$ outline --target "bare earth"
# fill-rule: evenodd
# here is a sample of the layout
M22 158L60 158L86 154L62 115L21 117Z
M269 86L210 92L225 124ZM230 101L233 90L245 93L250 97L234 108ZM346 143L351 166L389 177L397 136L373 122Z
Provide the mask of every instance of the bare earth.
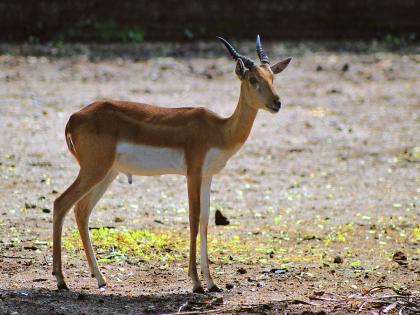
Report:
M349 297L362 296L375 286L390 286L400 293L419 297L419 279L419 163L420 55L416 53L342 53L323 51L304 51L294 58L289 67L275 82L284 106L279 114L259 113L248 142L213 181L211 223L209 235L213 274L223 292L201 295L191 293L191 283L187 276L187 251L180 250L175 258L164 261L157 256L144 259L133 254L99 263L110 283L104 291L99 290L95 279L90 277L85 257L80 247L63 249L65 273L71 292L57 292L52 270L51 236L52 202L74 179L78 169L65 144L64 127L71 113L99 98L123 99L171 107L204 106L225 117L234 110L239 93L239 82L234 74L234 63L226 57L154 58L143 61L115 57L93 61L82 54L61 58L0 55L0 314L120 314L196 312L263 314L347 314L357 312L370 314L389 304L360 303ZM91 218L91 226L148 230L188 242L188 222L185 178L175 176L135 177L132 186L120 175L98 205ZM214 226L214 212L218 208L231 222L226 226ZM71 211L67 217L64 232L69 237L76 226ZM276 52L285 51L273 44L268 51L274 61ZM393 255L400 250L408 260L393 261ZM412 313L415 306L407 304L403 314ZM388 314L396 313L402 307L397 304ZM389 289L377 293L391 295Z

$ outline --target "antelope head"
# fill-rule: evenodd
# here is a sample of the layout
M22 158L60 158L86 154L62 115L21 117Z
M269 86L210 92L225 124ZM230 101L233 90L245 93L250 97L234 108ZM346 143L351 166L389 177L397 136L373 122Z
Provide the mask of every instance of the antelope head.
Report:
M288 65L292 58L288 58L271 65L268 57L262 47L259 35L258 34L256 41L256 49L260 62L259 66L252 60L239 54L225 39L218 37L217 38L222 41L233 58L236 62L236 67L235 72L241 81L241 91L246 97L248 104L257 109L264 109L272 113L276 113L280 110L281 106L280 98L274 86L274 75L283 71Z

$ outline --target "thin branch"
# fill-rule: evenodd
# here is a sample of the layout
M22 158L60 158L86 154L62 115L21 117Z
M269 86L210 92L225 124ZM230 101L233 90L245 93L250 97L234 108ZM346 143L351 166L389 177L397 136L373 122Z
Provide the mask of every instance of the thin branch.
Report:
M347 296L338 294L328 294L332 297L325 297L311 296L310 299L313 300L325 301L329 303L335 303L338 305L348 304L353 305L355 303L359 305L357 312L357 314L369 307L380 310L380 314L386 314L392 311L398 312L398 314L403 314L404 310L415 312L419 312L420 308L420 295L408 292L404 292L395 288L386 286L377 286L367 291L363 294L361 293L351 294ZM397 294L383 294L385 295L374 294L386 290L391 290Z
M183 304L180 308L177 313L173 313L167 314L165 315L178 315L176 314L185 315L208 314L220 312L231 312L236 311L251 310L257 307L260 307L264 305L267 305L267 303L262 303L264 304L254 304L240 305L233 307L224 307L208 310L201 310L187 311L183 312L181 311L183 307L186 304ZM288 300L274 300L273 302L281 303L302 304L314 306L319 306L316 304L310 303L305 301L294 299L290 299Z
M17 256L1 255L0 254L0 258L11 259L21 259L30 260L34 259L33 257L29 257Z
M284 300L273 300L274 302L281 303L299 304L309 305L314 306L318 306L318 304L316 304L308 302L302 300L294 299L286 299ZM265 304L260 304L263 305ZM257 304L256 306L258 306Z
M102 228L105 229L114 229L117 227L113 226L101 226L99 227L89 227L89 230L98 230Z

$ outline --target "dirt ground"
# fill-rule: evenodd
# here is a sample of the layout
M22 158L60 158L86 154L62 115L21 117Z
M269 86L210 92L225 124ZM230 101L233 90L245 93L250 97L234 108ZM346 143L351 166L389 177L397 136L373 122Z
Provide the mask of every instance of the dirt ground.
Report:
M288 69L274 80L284 105L279 114L259 113L248 141L213 181L211 223L209 230L211 269L223 292L201 295L191 294L191 283L187 275L188 218L185 179L177 176L135 177L131 186L121 174L98 204L91 218L91 227L108 226L109 230L128 231L144 230L176 240L181 239L180 247L165 249L174 256L160 256L150 249L147 259L129 251L121 256L110 256L107 248L99 250L100 266L109 283L105 290L98 290L96 281L90 277L86 260L80 245L74 245L75 223L72 213L67 216L65 226L64 268L70 292L57 292L55 278L51 275L52 263L51 242L53 201L75 178L78 168L67 149L64 137L64 127L70 114L93 101L102 98L123 99L171 107L204 106L223 116L233 113L239 94L239 82L234 73L234 62L221 53L177 57L139 58L120 57L118 53L98 58L81 48L72 56L24 56L13 53L17 47L3 47L0 64L0 314L121 314L195 312L261 314L347 314L356 312L372 314L396 301L401 301L387 310L391 314L403 309L403 314L413 313L419 301L419 162L420 56L417 48L410 52L342 52L317 46L292 48L272 43L267 50L272 60L290 55L295 56ZM226 226L214 226L214 211L219 208L231 223ZM367 291L378 286L392 287L396 292L378 289L376 293Z

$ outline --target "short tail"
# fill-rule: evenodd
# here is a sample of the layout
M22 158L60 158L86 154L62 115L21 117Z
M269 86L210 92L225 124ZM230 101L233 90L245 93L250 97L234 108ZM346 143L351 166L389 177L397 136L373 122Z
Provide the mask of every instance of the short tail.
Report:
M69 127L71 119L70 119L66 126L65 131L66 142L69 150L76 158L76 151L72 137L72 134L70 132Z

